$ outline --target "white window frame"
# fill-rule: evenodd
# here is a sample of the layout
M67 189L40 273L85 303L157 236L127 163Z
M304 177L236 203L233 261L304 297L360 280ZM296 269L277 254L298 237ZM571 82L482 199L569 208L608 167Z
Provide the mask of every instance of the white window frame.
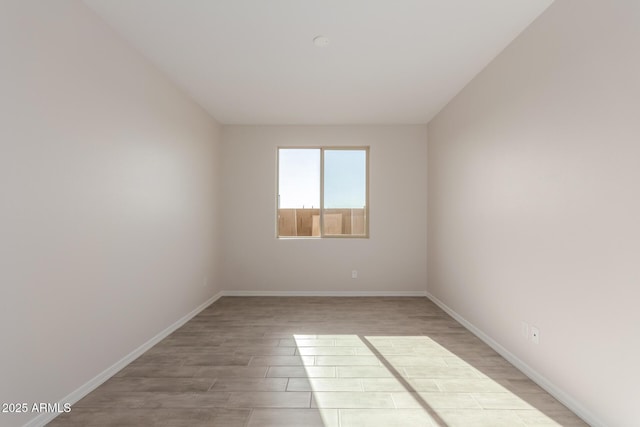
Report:
M369 198L370 178L370 146L278 146L276 149L276 180L275 203L275 226L276 238L285 240L294 239L331 239L335 238L340 239L367 239L370 237L369 230L369 216L369 208L370 202ZM280 170L279 165L280 149L313 149L320 150L320 195L319 220L320 236L280 236L279 223L279 180ZM325 151L337 151L335 150L354 151L364 151L366 158L366 177L364 218L365 216L364 234L355 235L351 234L324 234L324 157Z

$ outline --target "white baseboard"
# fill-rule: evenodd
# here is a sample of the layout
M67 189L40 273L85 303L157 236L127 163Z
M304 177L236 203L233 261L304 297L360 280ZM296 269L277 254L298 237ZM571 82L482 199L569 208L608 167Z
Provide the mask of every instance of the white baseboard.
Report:
M381 297L385 296L392 297L422 297L426 296L426 291L255 291L240 290L236 291L222 291L223 296L263 296L267 297L274 296L297 297L303 296L310 297Z
M221 297L223 293L219 292L187 314L137 348L117 362L65 397L58 402L59 407L63 407L65 403L74 404L106 381L138 357L186 323L210 305ZM43 413L38 416L27 423L23 427L40 427L45 425L61 414L57 413Z
M605 424L583 406L548 379L536 371L496 341L482 331L430 293L426 291L426 297L428 298L467 329L488 345L533 381L567 407L592 427L605 427Z

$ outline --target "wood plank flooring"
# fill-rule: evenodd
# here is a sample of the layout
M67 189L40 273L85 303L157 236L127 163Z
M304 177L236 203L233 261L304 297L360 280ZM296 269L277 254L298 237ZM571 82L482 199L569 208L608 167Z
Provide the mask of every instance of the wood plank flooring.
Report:
M265 427L448 426L587 426L580 419L426 298L391 298L223 297L140 357L48 425L53 426L177 426Z

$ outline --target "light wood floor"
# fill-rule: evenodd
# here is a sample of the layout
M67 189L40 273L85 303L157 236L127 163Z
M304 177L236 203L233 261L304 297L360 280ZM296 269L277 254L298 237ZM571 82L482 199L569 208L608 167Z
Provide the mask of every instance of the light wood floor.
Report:
M269 427L442 426L587 426L581 420L455 321L425 298L334 298L224 297L136 360L52 422L50 426L180 426Z

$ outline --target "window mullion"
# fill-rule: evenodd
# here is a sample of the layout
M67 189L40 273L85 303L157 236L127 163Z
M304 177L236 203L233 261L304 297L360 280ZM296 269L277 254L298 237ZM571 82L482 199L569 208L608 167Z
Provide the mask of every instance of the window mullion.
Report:
M320 154L320 205L319 218L320 236L321 238L325 237L324 232L324 155L325 151L324 148L320 148L321 153Z

